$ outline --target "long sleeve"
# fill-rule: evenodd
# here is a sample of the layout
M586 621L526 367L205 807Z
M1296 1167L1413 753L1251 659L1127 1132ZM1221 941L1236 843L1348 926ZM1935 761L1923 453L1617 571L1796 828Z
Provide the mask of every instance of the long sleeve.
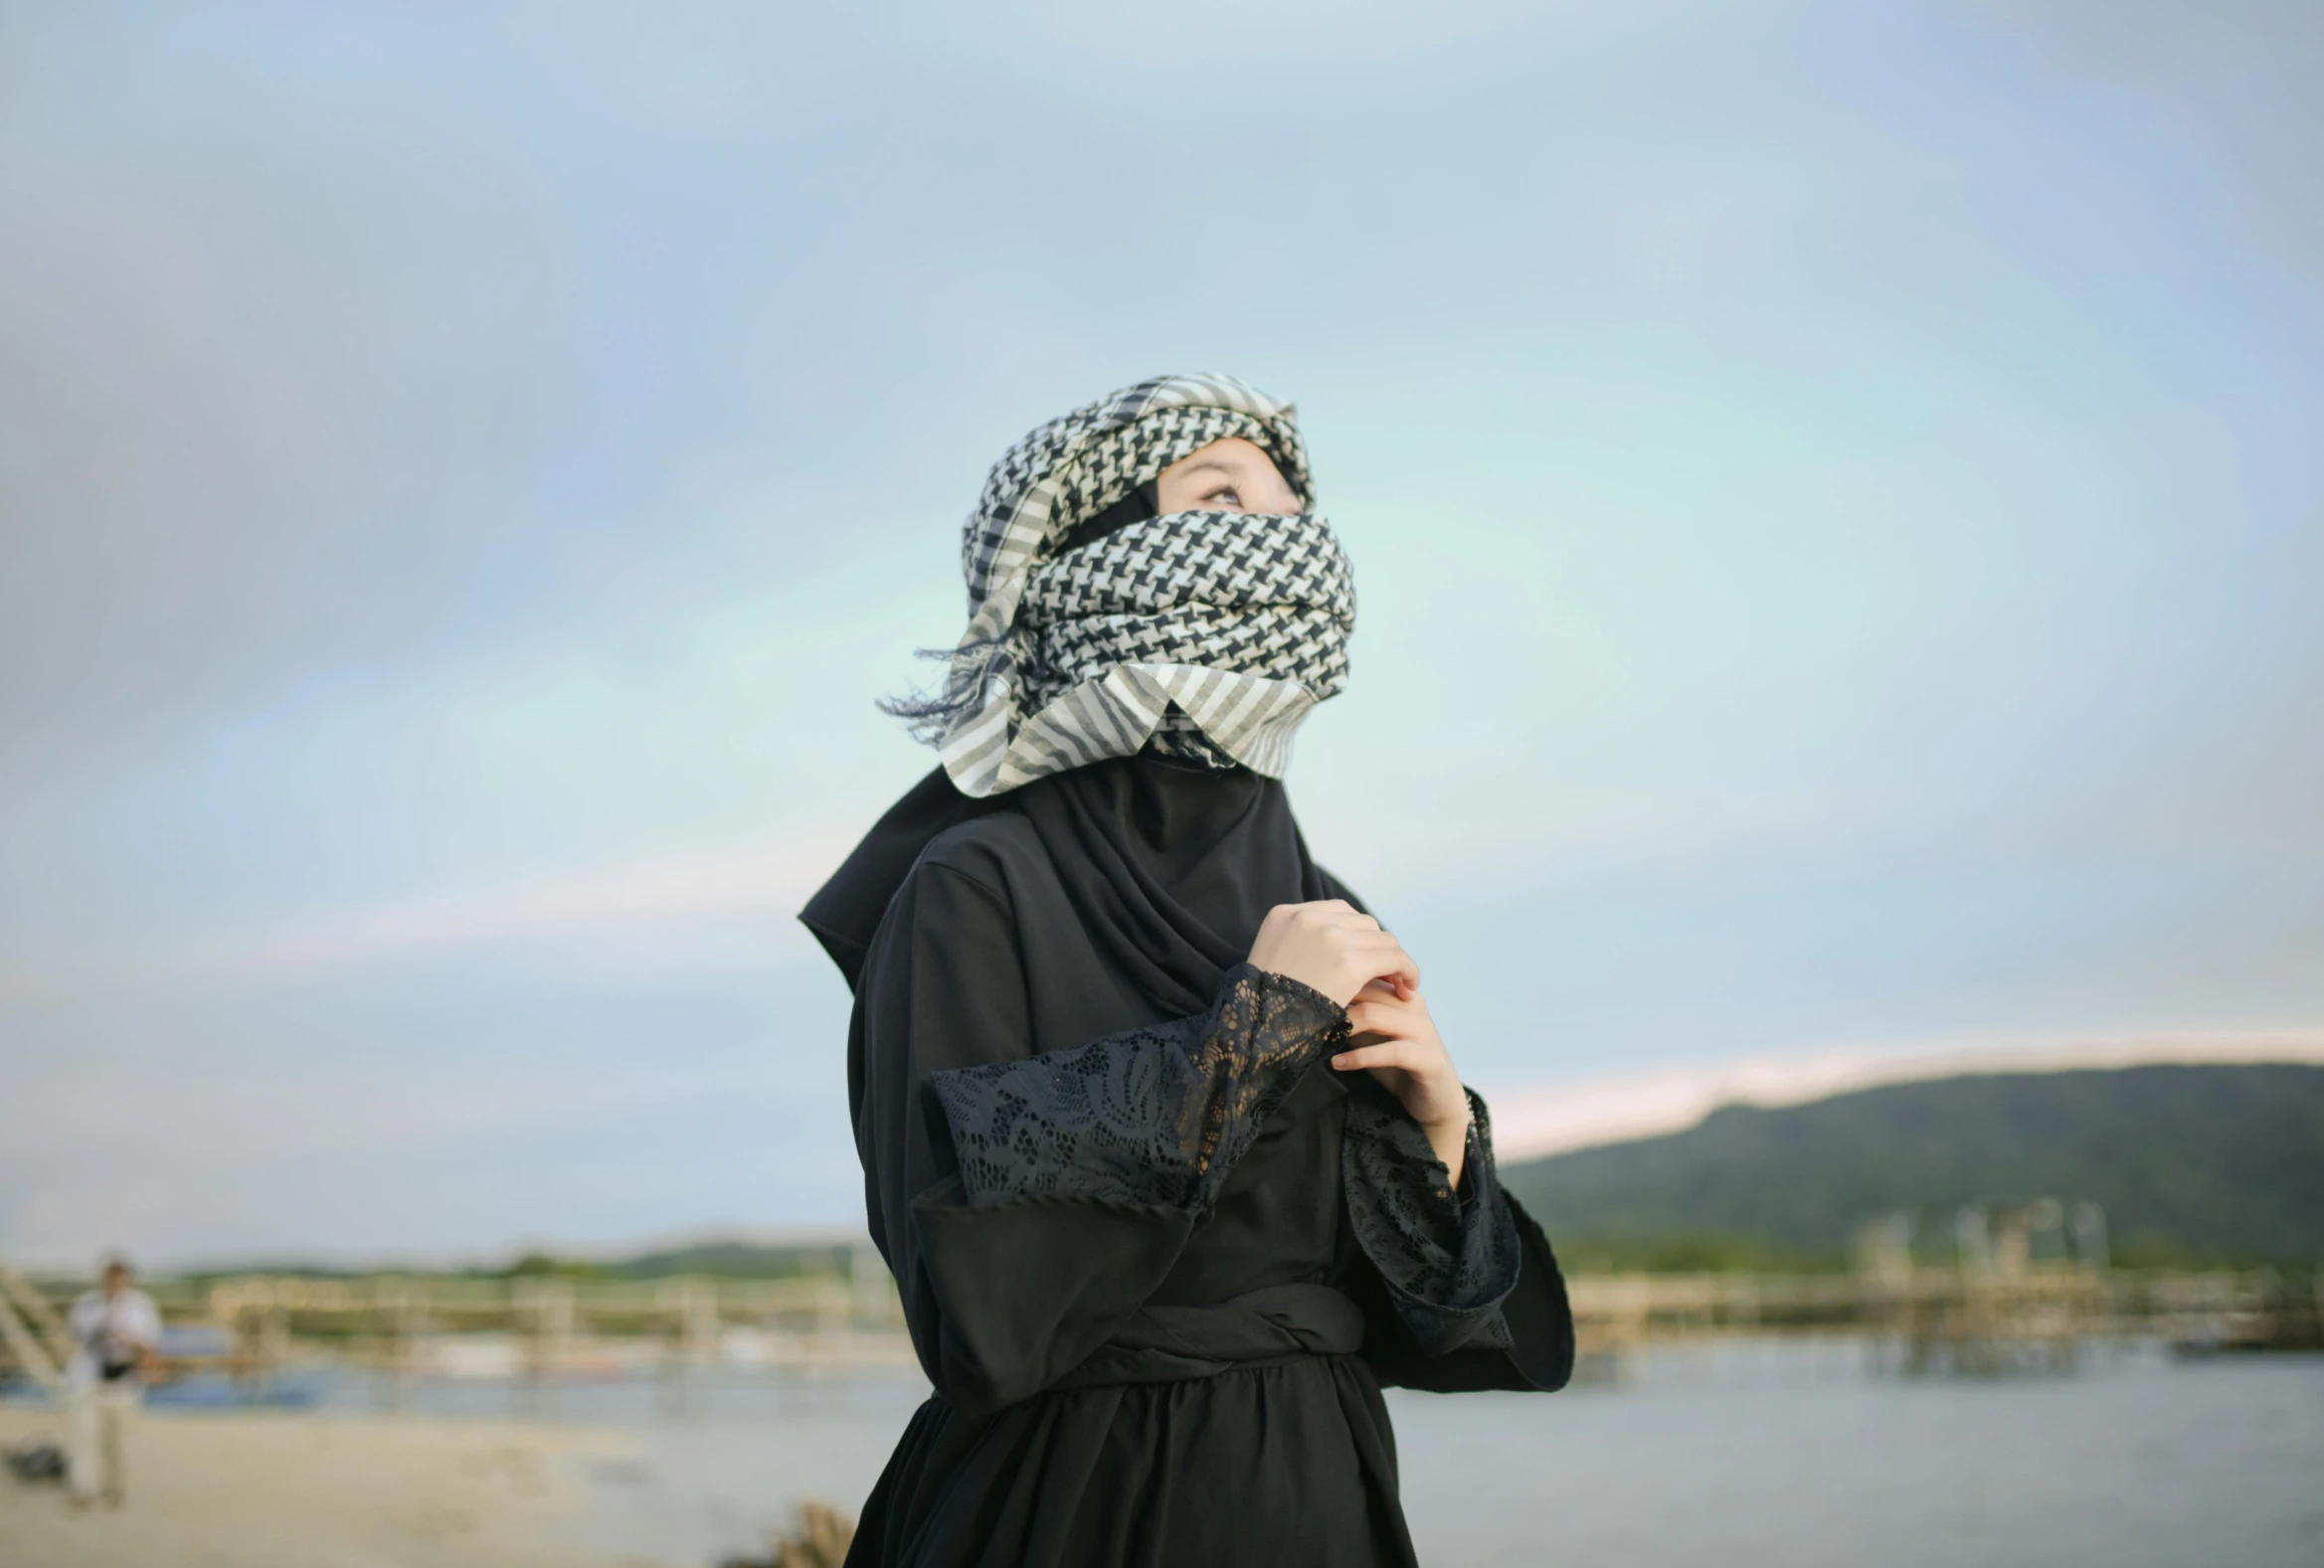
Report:
M969 1414L1008 1405L1058 1381L1124 1325L1168 1274L1258 1126L1344 1023L1343 1014L1304 987L1241 966L1228 974L1209 1012L1040 1053L1018 932L1005 889L947 864L924 863L897 896L873 942L859 990L851 1051L857 1127L876 1238L899 1281L920 1360L940 1392Z
M1545 1238L1500 1186L1492 1149L1489 1108L1471 1092L1472 1117L1459 1191L1421 1130L1384 1090L1365 1084L1352 1096L1341 1153L1349 1228L1369 1267L1375 1334L1364 1352L1385 1381L1445 1392L1479 1388L1555 1389L1569 1379L1573 1357L1572 1326L1564 1286Z
M946 1113L967 1200L979 1208L1038 1197L1160 1204L1205 1216L1255 1134L1309 1067L1346 1034L1343 1010L1302 983L1243 964L1225 974L1211 1011L1026 1059L931 1074L930 1082Z

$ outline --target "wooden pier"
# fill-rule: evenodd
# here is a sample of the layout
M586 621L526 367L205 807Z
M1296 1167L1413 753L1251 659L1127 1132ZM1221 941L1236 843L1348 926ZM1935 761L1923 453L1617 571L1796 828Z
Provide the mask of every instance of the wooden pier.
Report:
M2182 1274L2139 1271L2043 1270L2008 1276L1966 1276L1952 1269L1921 1269L1904 1276L1712 1274L1677 1275L1577 1275L1568 1282L1582 1353L1614 1356L1653 1344L1742 1335L1869 1334L1889 1345L1905 1370L1997 1370L2041 1360L2069 1365L2081 1346L2099 1342L2157 1341L2188 1349L2316 1348L2324 1306L2316 1288L2268 1270Z
M146 1285L172 1327L207 1326L213 1349L173 1359L179 1372L221 1372L256 1394L298 1367L325 1363L366 1369L385 1380L391 1403L416 1379L481 1378L537 1390L579 1379L661 1378L679 1399L692 1376L714 1365L813 1376L916 1365L893 1285L868 1248L850 1272L778 1280L377 1277L351 1280L257 1275L202 1283L159 1281ZM2072 1367L2093 1346L2151 1340L2197 1350L2318 1346L2324 1314L2324 1285L2263 1270L2175 1273L2106 1269L2061 1263L1979 1269L1915 1267L1894 1261L1847 1274L1576 1274L1568 1280L1581 1355L1602 1376L1647 1346L1748 1336L1846 1335L1874 1341L1881 1364L1904 1373L1978 1373ZM0 1269L0 1366L51 1388L69 1350L59 1310L68 1289L41 1290Z
M257 1397L300 1367L324 1363L367 1370L386 1380L391 1403L419 1379L496 1379L534 1388L587 1379L660 1377L681 1392L690 1376L716 1364L810 1375L916 1365L894 1289L877 1256L865 1248L848 1275L822 1274L776 1280L673 1279L596 1280L549 1275L472 1279L395 1275L354 1279L256 1275L202 1282L155 1280L142 1283L172 1329L207 1330L205 1348L168 1357L173 1375L222 1373ZM70 1351L57 1310L79 1288L37 1288L0 1269L0 1377L15 1370L51 1390Z

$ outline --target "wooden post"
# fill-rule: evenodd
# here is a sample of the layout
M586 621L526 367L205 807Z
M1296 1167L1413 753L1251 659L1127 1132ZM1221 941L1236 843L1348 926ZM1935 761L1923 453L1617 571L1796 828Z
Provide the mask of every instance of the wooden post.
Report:
M6 1298L0 1298L0 1336L19 1365L30 1378L53 1396L63 1391L62 1369L50 1357L44 1347L19 1317Z
M531 1322L526 1344L525 1365L529 1409L538 1415L554 1397L556 1373L568 1359L574 1324L574 1292L570 1282L545 1275L537 1279L512 1283L512 1307L520 1300L529 1309Z
M10 1267L0 1262L0 1307L12 1301L26 1327L39 1336L47 1351L48 1359L60 1369L70 1361L77 1349L65 1319L43 1294Z

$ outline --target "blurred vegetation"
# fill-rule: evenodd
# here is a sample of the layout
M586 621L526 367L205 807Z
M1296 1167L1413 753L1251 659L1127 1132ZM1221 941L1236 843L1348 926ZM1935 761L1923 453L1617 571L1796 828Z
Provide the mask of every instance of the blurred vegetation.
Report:
M614 1261L566 1259L538 1252L527 1253L501 1269L470 1271L474 1277L507 1279L547 1277L592 1281L613 1281L685 1277L742 1280L774 1280L808 1276L843 1277L849 1273L854 1247L844 1243L758 1244L739 1241L712 1241L680 1248L659 1250Z
M682 1248L642 1254L611 1266L617 1278L691 1276L738 1279L785 1279L810 1275L848 1276L856 1248L849 1243L755 1244L736 1241L715 1241Z
M1840 1274L1854 1269L1853 1255L1849 1248L1795 1249L1774 1246L1751 1236L1679 1231L1651 1236L1576 1232L1551 1234L1550 1241L1562 1267L1568 1273L1644 1272L1649 1273L1748 1272L1778 1274Z
M1963 1205L2045 1197L2103 1206L2115 1264L2134 1267L2310 1266L2324 1256L2324 1066L2269 1064L2150 1067L2032 1075L1987 1075L1885 1087L1784 1109L1723 1108L1688 1132L1505 1166L1504 1181L1538 1219L1569 1266L1744 1269L1845 1267L1851 1240L1865 1220L1901 1210L1914 1216L1914 1252L1928 1261L1950 1261L1952 1219Z
M194 1286L257 1275L280 1279L341 1280L432 1279L506 1280L553 1278L577 1281L628 1281L686 1277L740 1280L775 1280L817 1276L827 1278L849 1278L855 1247L847 1242L768 1243L713 1241L680 1248L657 1250L619 1260L563 1257L539 1251L526 1252L505 1265L435 1270L421 1269L337 1268L257 1261L174 1276Z

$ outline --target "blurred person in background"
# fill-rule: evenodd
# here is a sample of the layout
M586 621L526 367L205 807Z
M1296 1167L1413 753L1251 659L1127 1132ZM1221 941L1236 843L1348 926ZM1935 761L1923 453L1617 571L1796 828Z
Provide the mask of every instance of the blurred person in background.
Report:
M144 1379L154 1364L161 1331L160 1316L150 1297L132 1286L132 1271L126 1262L116 1258L105 1263L98 1288L75 1302L67 1321L76 1349L67 1371L69 1499L78 1508L98 1500L115 1507L123 1501L125 1430L139 1405Z
M1556 1389L1571 1373L1573 1323L1546 1238L1497 1184L1486 1107L1462 1086L1428 1012L1414 959L1307 850L1281 781L1299 722L1343 687L1354 604L1351 567L1315 501L1294 408L1225 376L1146 381L1033 431L995 465L965 533L971 616L940 695L890 706L937 746L943 764L892 808L802 914L856 991L849 1047L850 1092L873 1235L897 1280L918 1355L933 1385L866 1505L851 1564L1410 1565L1383 1383L1443 1391ZM1422 730L1380 736L1383 767Z

